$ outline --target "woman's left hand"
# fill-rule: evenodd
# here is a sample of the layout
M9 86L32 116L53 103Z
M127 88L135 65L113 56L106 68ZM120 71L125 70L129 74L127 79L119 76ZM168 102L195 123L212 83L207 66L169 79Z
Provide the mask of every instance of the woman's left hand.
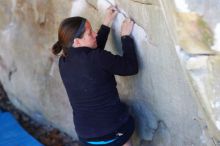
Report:
M107 8L104 20L103 24L109 27L111 27L112 24L114 20L118 13L117 8L115 6L111 6Z

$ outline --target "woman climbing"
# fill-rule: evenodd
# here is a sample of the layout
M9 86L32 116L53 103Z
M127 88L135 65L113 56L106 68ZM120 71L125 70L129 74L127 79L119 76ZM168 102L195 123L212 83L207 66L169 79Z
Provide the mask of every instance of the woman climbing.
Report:
M58 55L62 50L62 54L59 59L59 69L61 77L69 98L73 111L74 122L76 131L80 141L86 146L93 146L97 145L102 146L132 146L131 141L131 137L135 128L134 127L134 118L129 114L127 106L122 102L120 100L116 86L116 81L114 75L128 76L137 74L138 70L138 64L133 40L130 35L134 24L134 22L129 19L125 19L121 27L121 40L123 52L122 56L112 54L111 52L104 50L105 46L110 30L110 28L118 12L115 7L111 6L106 10L106 14L102 25L97 33L92 30L89 20L81 17L72 17L64 19L60 25L58 32L58 41L53 45L52 50L53 54Z

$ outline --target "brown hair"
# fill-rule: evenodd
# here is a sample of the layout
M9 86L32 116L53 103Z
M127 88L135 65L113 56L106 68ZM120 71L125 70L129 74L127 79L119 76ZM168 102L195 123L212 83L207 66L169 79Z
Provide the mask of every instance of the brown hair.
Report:
M80 27L81 23L87 19L80 17L71 17L63 20L60 25L58 31L58 40L52 47L52 52L54 55L58 55L63 49L63 56L67 56L68 52L68 50L72 45L75 34L76 36L77 31ZM83 33L82 33L80 37L81 37Z

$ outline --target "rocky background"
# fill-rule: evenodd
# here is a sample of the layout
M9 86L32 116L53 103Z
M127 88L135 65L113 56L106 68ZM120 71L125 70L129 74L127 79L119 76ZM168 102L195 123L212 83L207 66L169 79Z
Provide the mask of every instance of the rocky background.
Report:
M60 77L57 64L58 58L53 56L50 49L53 44L57 41L57 31L60 23L64 18L77 15L82 16L90 20L94 30L98 29L102 22L105 9L111 4L117 4L120 10L112 29L106 48L114 53L121 54L120 41L119 35L121 23L127 15L136 21L132 34L135 40L140 68L138 75L127 77L121 77L117 76L118 88L121 98L125 102L130 106L130 110L136 121L136 130L133 138L135 146L192 146L213 146L220 145L220 74L220 59L219 55L220 47L220 0L86 0L0 0L0 80L4 87L10 100L15 106L40 123L53 126L68 134L77 140L77 136L74 130L72 111L63 85Z

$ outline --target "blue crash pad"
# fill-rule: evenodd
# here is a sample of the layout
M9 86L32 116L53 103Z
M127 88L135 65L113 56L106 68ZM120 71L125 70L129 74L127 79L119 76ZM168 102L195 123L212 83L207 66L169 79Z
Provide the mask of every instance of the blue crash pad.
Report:
M24 130L19 124L13 116L13 115L8 112L1 112L0 110L0 146L44 146L40 143Z

